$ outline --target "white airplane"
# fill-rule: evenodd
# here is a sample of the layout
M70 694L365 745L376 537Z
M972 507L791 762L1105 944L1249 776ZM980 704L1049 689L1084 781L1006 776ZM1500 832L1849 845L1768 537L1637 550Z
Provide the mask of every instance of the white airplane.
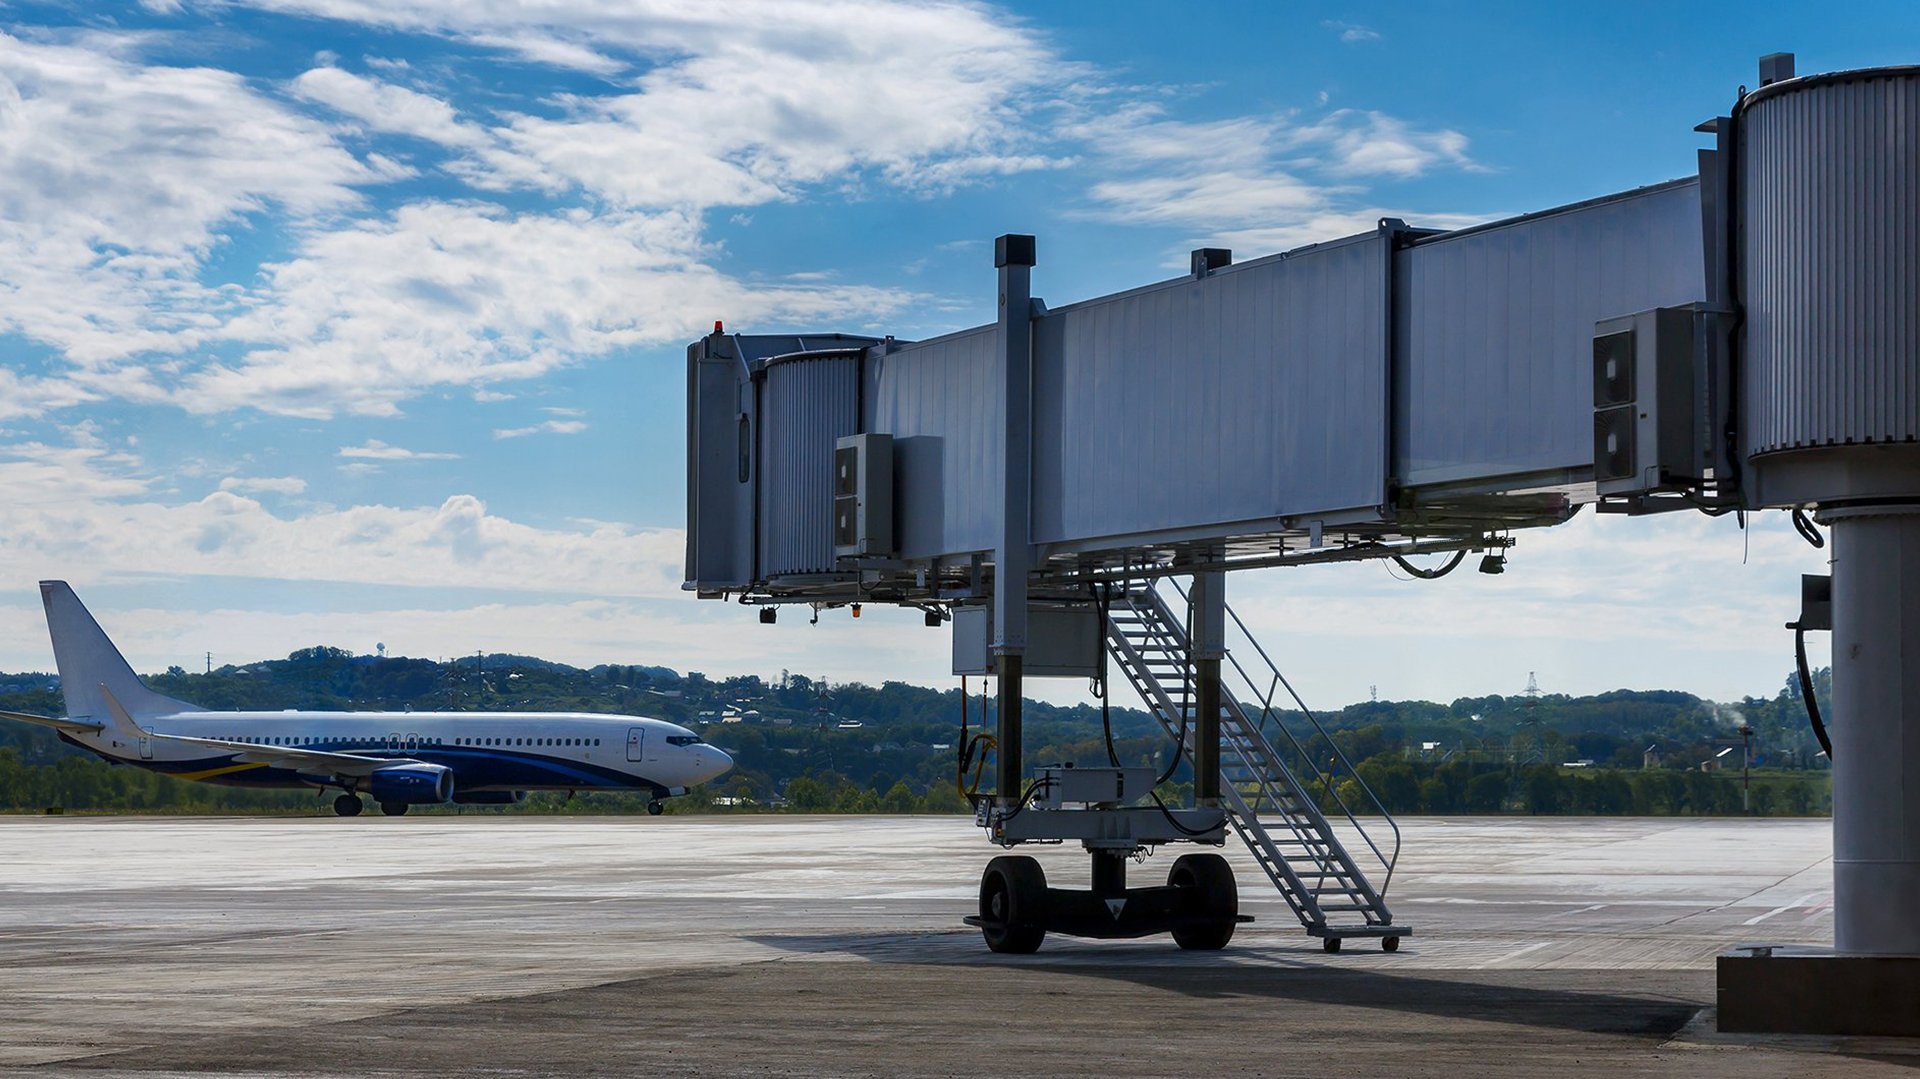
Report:
M218 712L164 696L143 684L66 582L47 580L40 585L67 713L64 719L1 711L2 717L53 728L62 740L113 762L138 766L183 779L239 786L340 790L334 812L347 817L362 812L361 793L371 796L386 815L403 815L412 804L512 804L534 790L650 792L649 813L661 813L664 799L726 773L733 759L684 727L656 719L604 714L518 712Z

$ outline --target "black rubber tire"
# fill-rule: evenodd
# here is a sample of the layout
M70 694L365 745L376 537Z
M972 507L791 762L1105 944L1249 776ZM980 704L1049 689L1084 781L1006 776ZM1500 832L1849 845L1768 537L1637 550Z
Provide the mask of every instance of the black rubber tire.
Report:
M1341 938L1335 937L1328 937L1323 939L1323 951L1330 953L1338 953L1341 949Z
M380 802L379 806L383 815L390 816L405 816L409 808L407 803L401 802Z
M1383 938L1382 943L1382 950L1386 952L1398 952L1400 943L1400 937L1390 935Z
M1199 907L1209 920L1204 923L1174 928L1171 933L1179 947L1186 950L1220 950L1230 942L1237 926L1237 885L1230 866L1223 856L1209 853L1195 853L1181 856L1174 863L1169 874L1169 883L1172 887L1197 889L1204 895Z
M664 802L657 800L648 802L647 811L649 815L659 816L663 814L665 807Z
M356 794L344 793L335 798L333 805L336 815L344 817L351 817L359 815L363 811L364 805Z
M982 927L983 938L991 951L1006 954L1032 954L1040 948L1045 938L1046 884L1043 870L1035 858L1025 856L1000 856L991 860L984 871L980 888L979 916L990 924Z

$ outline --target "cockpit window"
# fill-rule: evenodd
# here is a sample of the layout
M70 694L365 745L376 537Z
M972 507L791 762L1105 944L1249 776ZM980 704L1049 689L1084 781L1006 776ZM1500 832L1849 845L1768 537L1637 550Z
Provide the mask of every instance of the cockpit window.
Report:
M692 735L670 735L666 737L666 742L671 745L678 746L683 746L700 744L702 740L698 736Z

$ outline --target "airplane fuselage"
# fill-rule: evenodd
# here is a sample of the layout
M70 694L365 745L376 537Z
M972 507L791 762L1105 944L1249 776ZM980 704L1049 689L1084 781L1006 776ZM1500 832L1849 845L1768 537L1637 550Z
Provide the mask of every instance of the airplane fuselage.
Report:
M455 794L541 790L636 790L662 796L721 775L732 765L729 757L677 724L639 717L582 713L340 712L188 712L137 717L140 728L154 734L422 761L451 769L456 779ZM61 732L63 740L112 760L187 779L236 786L310 788L318 785L312 773L240 759L241 754L160 738L137 738L110 728L96 732Z

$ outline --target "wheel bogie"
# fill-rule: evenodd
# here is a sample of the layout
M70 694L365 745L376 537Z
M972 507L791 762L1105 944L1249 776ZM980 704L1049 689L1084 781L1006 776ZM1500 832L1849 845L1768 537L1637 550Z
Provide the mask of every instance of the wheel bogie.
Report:
M382 813L387 816L404 816L408 811L409 807L407 803L395 801L383 801L378 804Z
M349 817L360 815L364 807L358 795L349 792L340 794L334 801L333 806L336 816Z
M980 888L979 913L983 937L990 950L1005 954L1031 954L1039 949L1046 935L1045 922L1046 885L1044 873L1037 860L1031 857L1010 855L992 858L983 874Z
M1186 854L1176 860L1169 874L1169 886L1196 890L1198 894L1192 904L1198 920L1172 929L1172 934L1179 947L1186 950L1221 950L1232 940L1238 921L1237 888L1229 863L1221 855L1209 853Z

